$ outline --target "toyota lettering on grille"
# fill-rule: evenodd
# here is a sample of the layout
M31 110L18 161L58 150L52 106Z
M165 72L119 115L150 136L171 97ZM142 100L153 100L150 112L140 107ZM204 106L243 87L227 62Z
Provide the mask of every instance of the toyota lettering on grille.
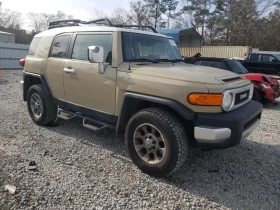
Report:
M246 90L248 91L244 91L240 93L237 93L235 99L235 105L237 105L246 101L249 97L250 90Z
M240 95L240 100L247 98L247 93Z

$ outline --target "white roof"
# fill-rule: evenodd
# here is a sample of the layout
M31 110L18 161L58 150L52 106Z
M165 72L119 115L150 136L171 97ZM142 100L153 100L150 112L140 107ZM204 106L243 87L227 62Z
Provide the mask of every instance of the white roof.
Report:
M14 35L15 37L15 34L6 32L0 31L0 34L5 34Z
M52 36L62 33L73 32L109 32L120 31L138 33L145 34L163 37L168 37L162 34L147 31L137 30L131 30L131 29L106 26L73 26L71 27L66 27L56 28L50 29L36 35L35 37Z

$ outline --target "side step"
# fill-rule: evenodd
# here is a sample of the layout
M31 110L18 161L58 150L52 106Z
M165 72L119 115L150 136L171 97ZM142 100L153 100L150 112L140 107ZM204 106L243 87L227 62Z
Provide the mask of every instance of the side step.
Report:
M64 120L69 120L75 117L77 115L73 115L65 112L61 109L58 109L57 117ZM66 114L68 115L63 115L62 113Z
M69 120L75 117L78 117L83 119L83 125L84 127L94 131L98 131L102 129L107 128L115 129L115 126L110 124L105 123L94 119L90 118L79 113L71 112L73 111L66 110L59 108L58 111L58 115L57 117L64 120Z
M89 129L94 131L98 131L102 129L106 128L106 125L102 125L95 123L91 122L91 124L87 124L86 122L86 118L84 118L83 121L83 126Z

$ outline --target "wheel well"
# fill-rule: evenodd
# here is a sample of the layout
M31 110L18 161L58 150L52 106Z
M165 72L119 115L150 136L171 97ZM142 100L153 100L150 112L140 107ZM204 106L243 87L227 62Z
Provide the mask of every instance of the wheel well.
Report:
M24 101L28 100L27 99L27 94L30 87L34 85L41 84L42 84L41 79L39 77L35 77L27 75L25 75L24 82Z
M124 134L127 124L131 117L136 113L141 110L152 107L159 107L168 111L174 114L180 121L184 127L188 135L189 139L189 140L194 139L194 123L185 119L176 111L172 108L167 105L149 101L147 101L140 99L132 98L128 98L125 104L124 105L123 110L125 110L125 113L121 122L118 126L117 134L120 135Z

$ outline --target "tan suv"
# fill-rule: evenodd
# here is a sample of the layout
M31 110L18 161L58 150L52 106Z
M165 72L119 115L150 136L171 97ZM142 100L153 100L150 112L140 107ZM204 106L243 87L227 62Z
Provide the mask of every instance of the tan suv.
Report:
M23 98L27 102L29 113L33 121L40 126L47 125L53 122L59 117L63 119L78 117L82 118L84 126L93 130L108 128L115 129L117 135L125 134L126 147L132 160L143 172L155 176L166 176L177 170L187 158L189 145L197 146L203 149L222 149L234 146L251 134L258 125L261 117L262 107L260 103L252 101L253 87L252 83L243 77L234 73L213 68L191 65L183 62L174 40L158 33L152 27L124 25L114 25L107 18L95 21L87 22L76 20L59 21L50 23L50 29L35 36L31 44L28 55L21 63L24 67L23 92ZM153 30L138 30L146 28Z

